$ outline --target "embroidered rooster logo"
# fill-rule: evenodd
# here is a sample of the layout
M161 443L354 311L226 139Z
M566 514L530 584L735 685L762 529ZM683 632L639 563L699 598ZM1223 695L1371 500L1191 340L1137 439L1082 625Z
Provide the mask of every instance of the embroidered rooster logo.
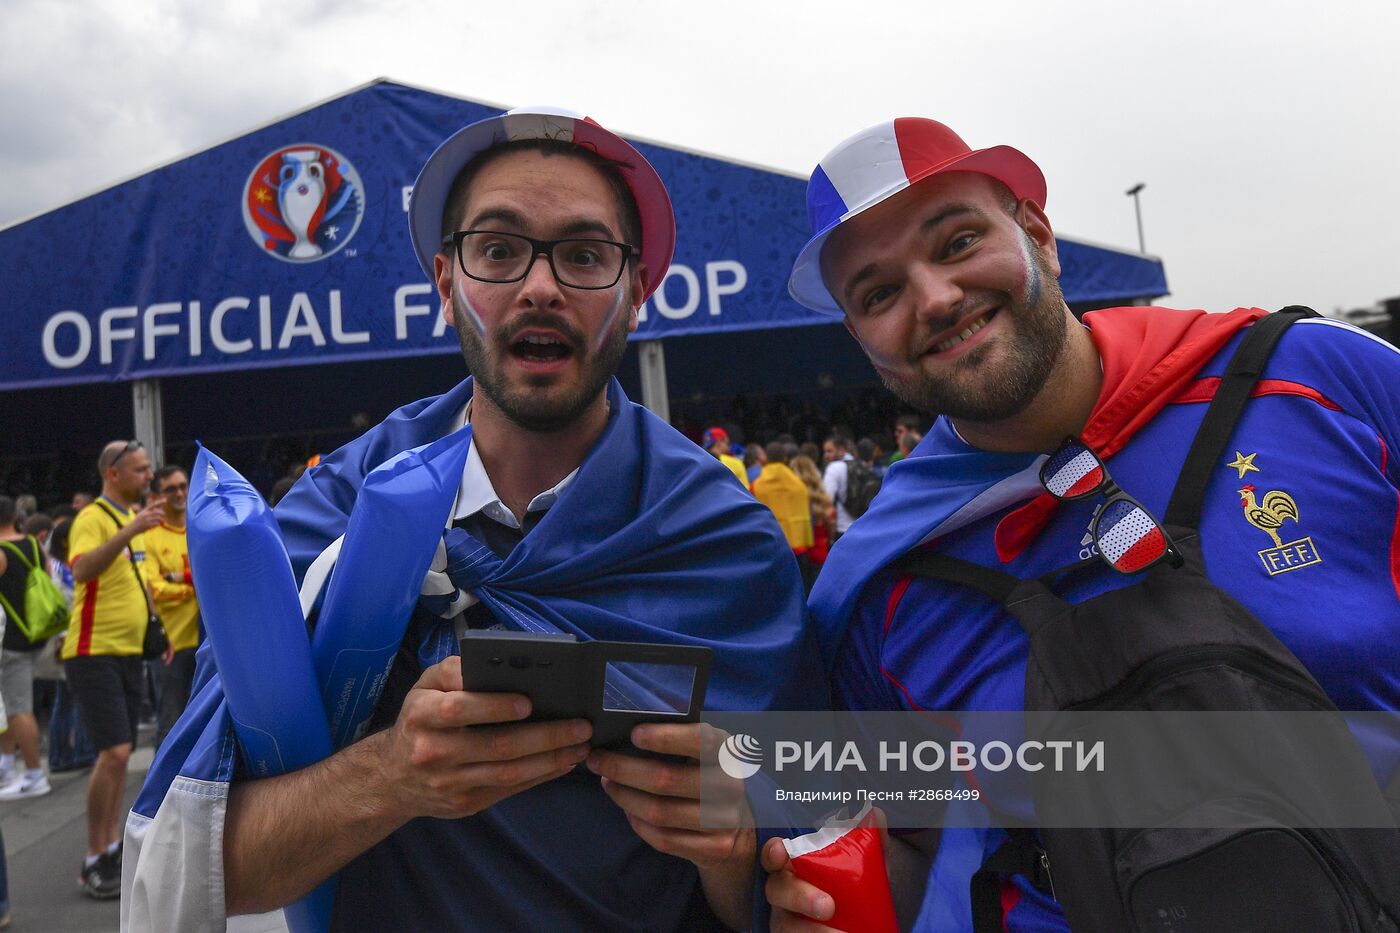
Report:
M1261 502L1256 502L1256 487L1252 484L1247 484L1238 490L1242 498L1241 503L1247 521L1251 524L1270 535L1276 548L1283 547L1278 532L1285 520L1292 520L1297 524L1299 520L1298 508L1293 498L1285 492L1276 490L1265 493Z

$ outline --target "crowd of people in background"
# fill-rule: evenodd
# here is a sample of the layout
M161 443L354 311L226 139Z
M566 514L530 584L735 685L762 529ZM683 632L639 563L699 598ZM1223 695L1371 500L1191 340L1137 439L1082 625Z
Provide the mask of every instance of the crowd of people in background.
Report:
M0 495L0 628L0 801L20 801L50 794L52 773L91 770L87 798L89 847L78 880L84 894L99 899L114 898L120 894L122 805L129 759L142 734L156 747L182 712L190 694L201 627L184 531L189 482L186 469L171 464L153 471L149 455L138 441L115 441L105 446L97 461L100 483L42 507L35 494ZM0 928L9 923L9 894L0 839ZM50 610L34 596L40 574L54 596ZM163 635L158 655L149 657L152 626ZM44 624L34 616L48 611Z
M923 424L917 416L907 414L896 417L891 431L853 439L846 428L838 426L825 436L820 447L811 438L800 442L792 433L781 433L764 443L754 440L745 445L735 442L743 427L715 425L702 432L697 442L734 473L739 482L773 513L785 535L801 571L809 593L831 546L870 505L889 466L908 455L923 437Z

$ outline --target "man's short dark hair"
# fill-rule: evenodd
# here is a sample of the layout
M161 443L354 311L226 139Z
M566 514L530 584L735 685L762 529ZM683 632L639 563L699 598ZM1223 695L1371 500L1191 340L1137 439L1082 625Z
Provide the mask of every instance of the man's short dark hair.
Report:
M50 530L54 527L54 521L48 514L41 512L36 512L25 519L20 530L25 534L35 536Z
M153 492L160 492L161 487L166 479L177 473L188 475L187 471L183 467L176 465L167 465L156 471L153 476L151 488Z
M826 438L826 442L831 443L837 447L844 450L849 450L851 445L849 439L841 433L833 433Z
M911 414L902 414L896 420L896 425L905 427L908 430L921 431L921 420L917 415Z
M788 451L790 445L781 441L776 440L766 445L765 452L770 463L787 463L789 456Z
M441 238L445 240L457 231L466 208L467 193L474 178L483 168L505 154L525 151L572 156L581 159L601 172L613 190L622 227L621 237L635 248L634 256L639 255L641 243L641 224L639 210L630 188L620 172L618 164L590 150L566 141L553 139L522 139L508 142L488 150L469 162L458 174L450 187L441 222Z
M17 509L15 499L9 496L0 496L0 526L7 527L15 522L17 515Z
M65 519L58 522L50 534L47 544L49 555L67 564L68 560L69 543L69 535L73 521Z
M873 461L875 454L875 444L870 438L866 437L861 439L857 444L857 455L860 460L868 462Z

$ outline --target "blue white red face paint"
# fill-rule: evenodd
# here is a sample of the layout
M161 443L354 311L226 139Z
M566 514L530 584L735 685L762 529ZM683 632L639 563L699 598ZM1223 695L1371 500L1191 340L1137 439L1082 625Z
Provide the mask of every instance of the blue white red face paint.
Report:
M484 340L486 333L485 325L479 312L466 296L464 283L465 279L454 274L452 299L455 314L465 314L467 320L470 321L477 333L478 337Z
M1024 269L1024 283L1022 299L1023 306L1029 308L1037 306L1040 300L1043 285L1041 269L1035 254L1037 247L1030 235L1024 228L1020 228L1022 253Z
M617 318L624 310L629 308L628 294L630 290L624 286L622 280L620 279L613 287L616 293L613 305L594 337L591 345L594 352L600 350L615 326Z
M590 342L592 350L596 352L603 346L616 325L618 317L625 311L630 311L630 290L621 278L613 287L614 299L612 304ZM469 321L479 337L484 340L487 332L486 324L481 313L467 296L465 287L466 277L454 275L452 290L452 297L454 312L462 315ZM496 285L486 287L502 287ZM580 290L568 289L572 292ZM589 291L581 291L586 295Z

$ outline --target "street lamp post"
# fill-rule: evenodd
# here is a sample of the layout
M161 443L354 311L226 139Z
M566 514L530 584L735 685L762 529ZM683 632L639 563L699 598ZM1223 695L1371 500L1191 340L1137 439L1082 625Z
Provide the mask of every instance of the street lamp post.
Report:
M1142 216L1140 205L1139 194L1146 186L1144 182L1140 182L1126 191L1125 194L1133 198L1138 232L1140 252L1145 254L1145 242L1143 232Z

